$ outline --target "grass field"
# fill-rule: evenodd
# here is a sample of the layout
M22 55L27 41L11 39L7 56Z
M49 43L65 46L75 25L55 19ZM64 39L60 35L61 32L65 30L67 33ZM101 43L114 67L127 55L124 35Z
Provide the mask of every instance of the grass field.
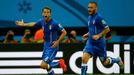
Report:
M134 75L134 74L86 74L89 75ZM4 74L7 75L48 75L46 74ZM54 74L57 75L80 75L78 74Z

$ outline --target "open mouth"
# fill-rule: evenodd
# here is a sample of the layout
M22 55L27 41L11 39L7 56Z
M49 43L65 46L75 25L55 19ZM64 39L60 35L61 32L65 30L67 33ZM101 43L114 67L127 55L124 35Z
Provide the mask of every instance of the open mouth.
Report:
M87 11L90 12L92 11Z

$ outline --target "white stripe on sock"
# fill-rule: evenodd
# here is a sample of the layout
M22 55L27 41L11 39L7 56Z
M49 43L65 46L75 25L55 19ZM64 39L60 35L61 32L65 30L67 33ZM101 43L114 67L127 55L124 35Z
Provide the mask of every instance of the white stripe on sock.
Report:
M112 63L112 59L110 57L106 58L108 59L110 64Z
M48 63L48 69L50 69L50 65Z
M50 71L47 72L50 73L54 70L52 68Z
M87 66L87 64L86 63L82 63L82 66Z

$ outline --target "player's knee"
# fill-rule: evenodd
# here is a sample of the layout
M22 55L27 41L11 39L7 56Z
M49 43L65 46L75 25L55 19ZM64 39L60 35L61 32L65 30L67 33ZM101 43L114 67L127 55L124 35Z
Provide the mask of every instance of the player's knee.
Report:
M82 63L87 63L89 58L85 56L83 56L82 59Z
M108 59L107 59L102 63L105 65L111 64L110 63Z
M103 62L104 65L108 65L108 62L106 61Z
M42 64L39 66L43 69L47 69L47 65L42 65Z
M47 69L48 68L48 64L44 63L46 62L41 62L40 67L43 69Z
M85 60L83 56L82 59L82 63L85 63Z

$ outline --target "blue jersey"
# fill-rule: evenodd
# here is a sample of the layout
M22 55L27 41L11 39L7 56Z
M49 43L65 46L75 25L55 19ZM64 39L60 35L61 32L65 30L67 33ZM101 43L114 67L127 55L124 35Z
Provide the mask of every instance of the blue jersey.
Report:
M103 36L98 39L99 40L94 40L92 39L93 35L99 34L101 32L106 28L108 27L108 26L103 18L97 13L95 15L91 16L88 17L88 22L89 36L89 40L93 42L101 42L105 40Z
M64 28L58 23L54 20L52 19L46 24L44 20L44 18L41 19L37 22L36 23L37 26L41 26L42 27L44 31L44 36L45 34L44 38L45 42L45 48L48 48L52 46L54 40L55 41L56 41ZM55 47L58 48L58 47L59 46Z
M93 36L100 33L106 28L108 27L108 26L103 18L97 13L95 15L91 16L88 17L88 27L89 31L88 40L87 40L85 48L84 47L83 51L88 53L92 56L99 56L101 58L101 62L102 61L106 60L106 55L107 57L106 50L106 43L104 37L102 36L97 40L92 39Z

